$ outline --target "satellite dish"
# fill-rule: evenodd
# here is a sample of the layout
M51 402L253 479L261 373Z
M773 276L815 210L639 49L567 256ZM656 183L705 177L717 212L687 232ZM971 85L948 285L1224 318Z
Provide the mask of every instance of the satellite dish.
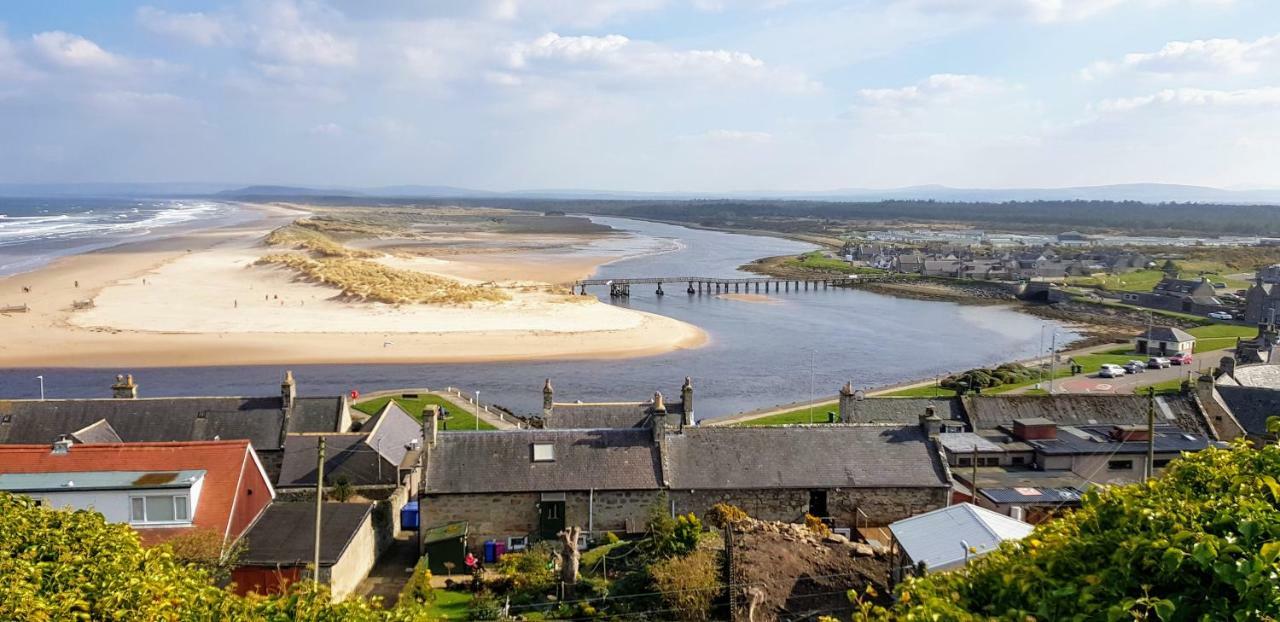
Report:
M864 400L866 396L864 390L859 389L859 390L854 391L853 396L856 401L860 401Z

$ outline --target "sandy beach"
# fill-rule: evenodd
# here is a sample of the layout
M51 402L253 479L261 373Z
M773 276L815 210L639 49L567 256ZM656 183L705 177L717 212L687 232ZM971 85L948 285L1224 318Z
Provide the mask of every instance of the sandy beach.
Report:
M125 367L333 363L414 363L644 356L703 345L708 337L699 328L670 318L603 304L593 298L579 298L547 284L565 283L589 274L606 258L556 252L552 234L517 236L510 252L481 251L432 256L389 254L375 260L390 267L420 272L499 289L507 299L456 306L415 304L395 305L352 299L331 286L309 282L284 266L254 265L258 258L273 250L262 243L265 234L306 214L288 206L251 206L262 216L249 224L220 227L63 258L43 269L0 279L0 305L27 304L31 312L0 315L5 338L0 344L0 366ZM75 310L77 301L91 301L92 307Z

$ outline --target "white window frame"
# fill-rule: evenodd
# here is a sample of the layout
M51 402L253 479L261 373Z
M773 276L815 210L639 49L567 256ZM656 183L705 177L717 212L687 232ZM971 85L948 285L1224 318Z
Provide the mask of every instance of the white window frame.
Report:
M555 462L555 445L552 443L532 442L531 456L533 462ZM540 450L545 450L545 453L540 453Z
M137 525L186 525L192 523L192 509L189 494L147 494L142 495L129 495L129 523ZM148 499L156 499L158 498L168 498L173 506L173 514L175 518L171 520L148 520L146 515ZM134 503L141 500L143 513L143 518L139 520L135 518ZM186 517L179 517L178 505L178 499L182 499Z

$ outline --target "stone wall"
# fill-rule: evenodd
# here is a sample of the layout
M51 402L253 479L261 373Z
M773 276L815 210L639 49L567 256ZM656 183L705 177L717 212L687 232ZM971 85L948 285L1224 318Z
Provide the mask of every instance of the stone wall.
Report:
M469 522L469 542L473 547L487 539L504 539L508 537L535 534L539 528L539 502L542 496L537 493L497 493L493 494L446 494L428 495L423 506L423 525L429 527L459 520ZM607 531L626 532L628 518L638 527L642 529L650 510L662 495L658 490L645 491L606 491L565 493L565 526L578 526L597 535Z
M848 488L828 490L828 511L838 527L868 524L882 525L946 505L949 488ZM754 518L770 521L801 522L809 509L810 489L737 489L729 490L673 491L676 513L692 512L702 517L715 503L726 503L738 506ZM859 508L865 516L858 515Z

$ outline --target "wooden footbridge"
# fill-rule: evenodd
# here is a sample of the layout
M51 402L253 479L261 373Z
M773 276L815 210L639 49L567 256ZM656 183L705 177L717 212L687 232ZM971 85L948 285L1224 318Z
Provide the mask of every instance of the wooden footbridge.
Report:
M688 276L600 279L586 279L573 282L572 287L582 295L587 295L587 288L594 286L608 286L611 297L629 297L631 286L647 284L656 285L655 295L664 296L663 283L687 283L686 293L690 295L725 293L761 293L763 286L763 293L817 290L832 287L847 287L866 282L881 280L875 275L868 276L850 275L829 278L807 279L764 277L740 278L719 278Z

